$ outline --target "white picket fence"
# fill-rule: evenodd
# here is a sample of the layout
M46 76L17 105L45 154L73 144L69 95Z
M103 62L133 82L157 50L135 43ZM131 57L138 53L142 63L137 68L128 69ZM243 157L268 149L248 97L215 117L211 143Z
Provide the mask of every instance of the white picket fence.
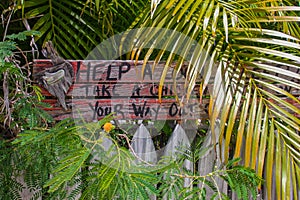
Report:
M176 159L177 152L180 147L190 148L191 143L195 136L196 128L194 127L190 127L191 124L187 124L183 126L179 124L176 125L169 139L167 144L164 149L162 154L155 152L155 149L150 132L148 130L143 124L140 124L135 133L132 140L131 144L132 148L137 156L147 162L154 163L158 162L161 156L167 156L172 157ZM212 138L211 130L208 130L207 134L201 147L201 153L200 158L197 163L198 167L197 169L193 169L194 163L188 160L185 161L182 167L192 171L201 176L205 176L212 172L217 168L221 166L219 151L220 148L217 144L216 148L212 148L214 142ZM213 177L213 180L208 177L208 180L213 182L220 192L226 195L229 195L231 199L236 200L238 199L234 193L228 194L228 187L227 182L222 179L218 177ZM205 186L206 192L206 199L210 199L214 193L210 187ZM267 198L265 190L264 194L260 194L256 197L252 197L251 199L261 200ZM185 177L184 184L185 187L189 187L191 182L192 181ZM219 139L219 128L217 123L215 129L215 137ZM224 141L221 150L223 158L225 154L224 145ZM200 188L204 186L200 183L198 186ZM151 199L155 200L156 198L152 196ZM262 198L263 195L266 198ZM164 200L168 200L165 197ZM172 200L176 200L174 197Z
M135 162L140 162L142 160L148 163L156 163L164 156L173 157L175 160L178 148L183 147L188 148L194 138L196 129L186 129L179 124L176 125L168 141L166 146L160 151L156 151L151 135L148 129L142 124L136 126L136 130L131 141L131 150L134 151L134 155L139 157ZM202 157L198 164L199 174L204 175L210 173L214 168L216 164L220 164L214 162L216 154L215 154L213 149L209 149ZM34 191L29 191L24 184L25 188L21 193L21 195L24 200L28 200L32 198ZM227 186L225 182L221 180L218 180L218 186L222 192L227 193ZM205 141L202 148L208 148L212 143L209 133ZM193 168L194 164L190 161L186 160L183 167L190 170L194 170ZM183 184L187 187L190 186L190 180L186 177ZM212 191L207 188L207 199L212 195ZM106 147L108 149L110 145L109 141L105 141ZM19 177L19 182L24 183L23 179ZM154 196L150 196L152 200L157 198Z
M141 124L136 131L133 137L131 145L137 156L144 160L148 162L156 163L159 159L159 155L155 152L155 148L152 139L151 135L145 126ZM172 158L176 159L177 152L180 147L189 148L193 139L195 134L187 134L183 127L179 124L177 124L168 141L168 142L163 151L163 156L174 157ZM206 175L213 171L215 167L220 165L222 163L216 162L216 154L213 148L208 148L212 145L211 134L208 134L201 148L208 150L203 154L198 162L198 171L196 174L202 175ZM218 188L225 194L227 194L227 185L225 181L219 178L215 179ZM182 167L192 171L197 169L193 169L194 163L186 159ZM213 194L213 192L210 188L206 187L207 194L206 199L210 199ZM189 187L191 182L188 178L185 178L184 183L184 187ZM194 132L197 130L189 130ZM202 188L202 185L197 186Z

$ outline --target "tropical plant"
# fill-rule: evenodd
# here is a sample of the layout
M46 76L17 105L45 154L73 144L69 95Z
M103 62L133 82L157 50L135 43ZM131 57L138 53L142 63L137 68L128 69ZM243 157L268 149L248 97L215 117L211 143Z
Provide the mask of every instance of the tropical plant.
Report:
M130 28L152 27L173 29L190 37L199 44L200 48L196 49L183 41L172 41L172 37L161 32L157 34L150 32L136 32L133 43L131 59L143 58L146 62L149 58L155 58L156 62L165 59L167 68L174 60L178 64L177 68L181 68L184 58L162 50L155 50L151 48L144 49L143 45L155 42L160 43L164 46L173 45L170 49L180 49L186 57L191 58L187 73L187 80L189 91L193 88L196 79L201 73L202 81L201 95L206 89L211 81L215 84L210 89L209 118L214 142L225 146L225 155L219 159L226 163L232 157L242 157L241 164L256 170L259 176L264 175L266 182L267 199L286 199L291 198L298 199L300 146L299 127L300 102L296 95L300 88L299 79L299 8L296 1L270 0L266 1L250 0L223 1L219 0L201 0L197 1L187 0L152 0L151 5L143 1L135 1L127 2L87 0L61 1L17 1L9 7L5 2L0 3L1 7L4 11L3 24L8 24L11 18L15 18L13 23L20 23L19 19L23 19L26 28L40 31L39 41L53 40L60 53L66 58L84 58L89 51L102 40L117 32L126 30L128 25L135 19ZM220 132L215 132L215 126L220 126ZM7 31L1 27L1 31L5 36ZM230 147L233 154L228 154ZM276 188L271 186L274 181ZM99 24L104 24L99 28Z
M233 165L238 160L233 160L227 164L225 169L218 169L206 175L198 176L194 171L183 168L183 163L188 159L196 162L201 157L198 148L194 152L183 148L178 153L178 158L175 162L166 157L161 164L155 166L147 164L135 162L137 158L110 136L103 125L113 118L108 117L94 123L75 124L73 120L63 120L50 129L35 128L24 132L11 144L15 151L11 151L7 148L3 148L5 144L0 148L1 154L1 163L16 163L12 165L1 165L0 180L0 194L9 194L5 196L0 196L0 199L22 199L20 193L25 187L31 191L32 199L107 199L148 199L154 195L158 198L165 198L185 199L189 198L205 199L206 187L211 188L214 192L214 197L228 199L230 198L222 193L215 182L215 178L222 178L227 181L233 191L237 192L239 198L248 199L251 194L255 196L257 187L261 180L252 169ZM111 147L105 149L104 144L111 140ZM114 131L109 131L117 137L124 136ZM185 179L189 179L190 185L185 185ZM23 177L23 184L20 183L20 176ZM168 164L164 163L168 160Z
M23 165L30 159L25 159L20 162L19 152L13 148L12 141L24 130L29 130L38 127L43 130L52 119L50 115L40 108L46 105L41 102L42 95L39 88L31 84L30 75L30 64L24 53L19 47L16 42L24 41L29 36L36 35L39 33L35 31L25 31L17 34L5 35L3 40L0 44L0 77L1 81L0 104L1 108L0 117L0 161L1 165L0 182L0 199L21 199L22 197L20 192L23 190L23 186L17 178L22 174L26 173L31 177L26 181L33 187L37 185L36 182L30 182L36 174L32 173L27 173L30 171L24 171ZM24 153L21 157L26 157L26 152L21 152ZM37 162L34 164L37 165L41 163ZM41 172L41 176L46 175Z
M259 176L265 175L267 199L280 199L299 198L300 146L299 97L300 82L299 45L300 40L299 13L300 9L295 1L267 0L269 1L251 0L223 1L219 0L182 0L166 1L152 0L152 8L148 7L137 19L130 28L139 28L150 27L171 29L184 34L199 44L199 48L194 48L191 42L185 42L162 31L153 32L153 28L135 32L132 48L131 58L148 60L153 54L157 64L164 56L167 69L173 61L177 61L177 69L181 68L185 59L189 61L187 72L188 91L192 91L197 77L201 74L202 82L201 96L212 79L213 86L208 89L210 94L209 117L214 142L225 146L225 154L220 147L220 160L226 163L232 157L236 158L242 156L242 165L255 169ZM150 45L159 43L164 47L158 53ZM165 75L164 73L161 78L160 91L161 91ZM179 51L186 57L180 57L174 54ZM220 132L214 132L216 126L220 126ZM229 148L233 148L233 155L228 154ZM168 52L164 49L170 49L174 51ZM237 132L233 127L238 127ZM277 187L272 187L274 182Z
M26 57L22 51L17 45L16 40L23 41L29 36L39 34L35 31L25 31L17 34L6 35L4 39L0 44L0 77L1 81L0 104L1 115L0 120L0 127L1 133L0 138L9 139L14 139L18 134L20 132L25 129L30 129L38 125L43 126L41 125L51 121L52 117L39 107L46 105L40 101L42 96L38 87L32 85L30 78L31 74L30 69L30 65Z
M84 59L91 50L103 40L114 34L127 29L137 16L143 9L147 1L133 1L129 2L126 0L119 1L115 0L106 1L106 0L93 1L89 0L59 1L55 0L40 0L42 1L27 0L23 1L19 0L11 1L10 7L7 2L1 2L0 4L4 8L2 14L3 24L11 23L10 26L19 27L15 25L17 22L22 31L24 26L28 30L35 30L41 33L34 38L40 46L50 40L52 40L61 56L67 59Z

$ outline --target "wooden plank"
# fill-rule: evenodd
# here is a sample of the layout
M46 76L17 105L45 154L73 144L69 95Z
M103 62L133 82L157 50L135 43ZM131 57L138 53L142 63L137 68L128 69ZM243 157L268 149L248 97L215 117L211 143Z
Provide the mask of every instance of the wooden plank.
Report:
M69 117L83 119L87 121L91 121L98 120L109 114L113 112L116 119L125 119L136 120L141 119L164 120L171 120L192 119L207 118L207 114L206 109L202 107L197 99L189 100L188 102L181 105L173 99L162 99L160 103L158 99L151 99L131 98L127 99L68 99L66 103L73 108L66 112L56 105L56 100L52 99L47 99L43 101L53 106L49 109L45 109L57 120L60 120Z
M139 61L136 63L133 61L86 61L69 61L72 65L74 69L75 73L75 83L90 83L96 84L100 82L103 83L116 83L114 82L123 83L134 83L153 82L159 82L162 73L166 65L162 62L156 66L154 72L152 68L154 63L153 61L146 63L145 71L143 77L141 71L142 71L143 61ZM52 66L51 61L49 60L35 60L34 68L33 73L36 73L46 69ZM172 81L173 79L174 65L172 65L168 71L166 78L166 80ZM185 68L181 68L183 69L178 73L177 80L184 81L184 77L186 73Z
M139 98L134 100L134 99L87 99L76 99L67 99L66 102L72 109L65 111L57 105L57 100L53 99L48 99L44 100L45 103L49 103L51 106L51 108L47 109L48 113L52 115L56 120L61 120L69 117L82 118L82 117L88 121L98 120L102 118L107 114L113 112L117 112L116 119L130 119L134 120L143 119L166 120L195 119L208 119L208 110L209 99L203 99L202 104L196 99L190 100L188 104L184 105L182 110L179 103L172 99L162 99L161 103L156 99L141 99ZM300 109L300 105L296 102L289 99L284 99L299 109ZM288 111L299 118L300 114L290 110ZM135 108L138 113L136 115L132 103L135 103ZM79 114L73 110L79 110L81 114ZM182 115L183 110L188 110ZM147 108L151 108L149 112L147 112ZM287 110L287 108L280 106L280 107ZM123 112L126 115L122 115ZM144 106L144 101L146 103ZM159 112L156 111L159 109ZM142 109L142 111L138 110Z
M135 83L131 84L117 83L108 83L110 84L102 83L93 84L91 83L84 84L82 83L78 84L74 84L70 89L66 96L68 97L95 98L104 98L108 97L119 98L126 98L130 97L139 98L158 98L158 91L159 83L153 83L147 82L149 83L143 83L139 84ZM166 82L162 89L162 97L170 97L176 94L180 97L184 96L184 92L186 89L185 83L178 83L174 88L174 84L170 82ZM196 85L194 89L193 96L191 97L199 97L199 85ZM52 95L47 91L43 88L42 93L44 96L51 97Z
M69 60L73 67L75 72L75 85L85 84L89 85L104 84L130 84L134 85L143 84L152 84L160 82L161 73L164 68L164 62L159 63L156 68L154 72L152 72L153 61L147 63L144 78L141 77L141 69L144 61L138 61L136 65L133 61L95 61L73 60ZM39 72L52 66L51 61L49 60L34 60L33 74ZM290 93L295 96L300 96L300 89L291 87L286 85L279 84L275 82L270 81L270 83ZM255 71L268 73L273 75L293 81L300 84L299 79L293 79L293 78L270 72L265 72L265 70L256 69ZM172 74L173 76L173 69L174 65L172 65L169 71L165 81L165 85L169 85L173 83ZM186 84L184 80L185 70L181 70L177 79L176 85L182 85ZM288 70L297 74L300 74L300 68L294 68L282 66L281 68ZM275 91L267 89L270 92L279 96L283 96ZM176 86L181 87L180 91L182 90L183 86ZM50 95L46 91L45 95ZM197 86L195 92L197 94ZM143 95L146 96L151 96L149 95ZM252 69L252 67L248 69ZM265 89L267 88L261 87Z

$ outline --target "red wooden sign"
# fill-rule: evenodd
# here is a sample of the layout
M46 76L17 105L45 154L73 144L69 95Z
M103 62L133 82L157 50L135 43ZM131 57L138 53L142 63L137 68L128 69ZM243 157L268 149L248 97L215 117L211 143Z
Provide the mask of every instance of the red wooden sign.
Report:
M142 61L135 63L131 61L69 61L72 65L75 73L74 82L67 94L66 101L70 108L66 111L59 107L55 98L43 88L42 93L46 98L45 102L51 103L52 108L48 110L51 115L55 117L55 119L60 120L67 117L80 118L90 121L100 119L113 112L117 119L125 119L129 120L142 119L167 120L174 119L178 120L183 119L197 119L207 117L205 109L200 105L198 96L199 92L199 85L196 85L189 101L186 101L186 84L184 76L186 72L184 70L176 71L172 66L168 69L164 84L162 88L162 98L160 102L158 99L158 90L161 75L165 69L164 63L159 63L153 71L153 62L149 62L144 67ZM35 60L34 73L44 70L52 66L51 60ZM175 82L173 78L174 73L178 74ZM143 75L141 71L143 67L145 68ZM208 99L207 101L203 103L208 103Z
M70 62L75 73L74 79L74 83L69 90L66 96L66 101L70 109L65 111L57 104L57 100L43 88L42 93L46 98L45 102L53 105L48 111L57 121L68 117L79 118L89 121L98 120L113 112L117 119L125 119L129 120L144 119L162 120L199 119L208 119L206 108L208 107L209 99L202 99L201 105L199 101L199 85L196 85L189 101L186 101L186 95L185 68L178 71L173 66L168 68L162 89L162 98L160 102L158 99L158 92L160 77L165 69L165 63L161 62L153 70L154 62L150 62L143 66L143 60L136 63L132 61L70 61ZM50 60L35 60L33 71L34 74L53 66ZM289 92L295 96L300 96L299 89L278 85L279 87ZM281 96L272 90L266 90L287 101L291 101L292 104L298 108L300 107L299 103ZM172 78L175 72L177 75L176 81ZM300 115L288 109L288 111L298 116ZM290 70L298 70L294 72L299 74L299 69L287 69Z

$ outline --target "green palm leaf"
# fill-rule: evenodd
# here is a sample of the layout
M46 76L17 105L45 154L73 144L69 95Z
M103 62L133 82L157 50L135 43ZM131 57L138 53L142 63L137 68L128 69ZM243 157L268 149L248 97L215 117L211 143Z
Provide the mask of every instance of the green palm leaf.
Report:
M25 12L23 17L27 19L34 19L32 29L39 31L41 34L36 39L37 41L41 40L44 45L48 40L52 40L56 47L63 57L70 59L84 59L91 50L105 39L118 32L126 30L138 14L139 14L148 3L141 0L130 3L127 1L117 1L113 0L111 1L97 0L95 1L83 0L61 1L47 0L36 1L30 0L20 1Z

